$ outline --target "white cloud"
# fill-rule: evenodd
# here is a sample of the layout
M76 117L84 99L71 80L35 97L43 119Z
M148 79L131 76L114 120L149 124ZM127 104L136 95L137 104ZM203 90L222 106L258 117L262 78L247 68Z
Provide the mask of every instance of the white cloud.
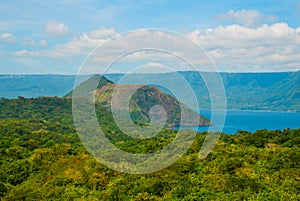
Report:
M272 22L276 21L277 17L274 15L269 15L263 14L255 10L244 10L246 9L242 10L236 11L231 10L224 14L217 16L217 19L221 21L228 21L232 22L249 27L255 27L260 25L266 22Z
M26 38L23 43L23 44L28 46L32 46L36 44L34 40L31 38Z
M275 71L296 70L300 70L300 28L294 28L290 27L285 23L278 23L271 25L263 25L256 28L251 28L238 25L220 26L213 29L197 30L189 33L188 36L189 37L207 50L217 64L224 66L225 71L231 64L234 72L235 70L242 71Z
M26 50L22 49L24 50L17 51L13 54L17 57L33 57L40 56L40 53Z
M47 46L48 44L49 43L45 40L40 40L39 43L40 46Z
M132 73L164 73L172 71L172 68L169 67L160 63L150 62L148 63L146 63L146 64L139 67L133 70Z
M219 26L214 28L195 30L185 35L206 50L215 62L221 71L277 71L300 70L300 28L294 28L290 27L285 23L277 23L272 25L262 25L258 27L247 27L240 25ZM142 46L145 48L150 47L161 47L174 53L181 53L181 51L188 53L188 57L199 65L205 66L209 61L200 55L184 41L180 41L174 35L160 31L151 32L147 30L141 30L136 32L128 33L121 41L118 36L111 42L107 44L106 41L117 34L114 29L109 29L101 28L97 30L89 33L85 33L78 37L67 43L58 45L53 49L43 50L36 52L22 50L15 53L16 56L26 56L31 57L42 56L58 58L67 58L71 59L79 56L86 57L93 49L102 44L101 48L106 48L103 52L99 51L88 60L96 68L100 66L104 66L113 59L129 51L137 49ZM136 64L126 66L135 66L152 63L160 64L180 68L185 65L178 60L174 60L175 57L165 52L137 51L128 55L120 60L120 64L127 63ZM118 71L117 68L112 70ZM143 64L138 62L144 62Z
M13 37L12 36L12 34L10 33L4 33L0 34L0 39L5 39Z
M173 36L165 33L161 31L157 31L153 32L148 30L140 30L133 32L128 33L124 36L115 38L107 44L106 41L117 34L113 29L108 30L102 28L98 30L90 33L86 33L70 42L65 44L60 45L56 48L58 55L64 56L81 55L83 56L88 54L96 47L100 46L99 51L93 55L95 60L99 62L102 61L108 61L115 57L120 56L120 55L139 48L143 45L143 48L148 47L157 47L164 46L168 48L175 45ZM146 58L157 58L158 55L165 55L162 57L166 57L165 53L163 54L155 52L148 52L138 51L128 55L124 60L129 61L138 60L142 60ZM101 49L105 49L105 51L101 51ZM102 35L102 32L107 33ZM184 43L179 41L177 42Z
M47 46L48 44L49 43L45 40L36 41L31 38L26 38L23 43L23 45L30 46Z
M14 42L15 40L15 38L12 33L1 33L0 36L0 41L9 42Z
M71 41L67 43L59 45L56 46L55 50L56 50L54 55L57 56L64 56L83 55L87 55L91 51L98 46L102 44L110 38L116 35L116 33L114 29L99 28L99 29L89 33L84 33L80 36L75 38Z
M300 44L300 28L293 28L289 27L287 23L277 23L272 25L263 25L259 27L255 28L250 28L239 25L220 26L213 29L196 30L187 34L189 37L206 48L208 49L222 47L226 48L241 47L251 47L259 45L265 45L263 46L274 45L280 45L285 46L288 44Z
M49 21L46 25L45 29L45 33L53 37L58 38L64 37L69 33L69 29L68 26L61 22L55 21Z

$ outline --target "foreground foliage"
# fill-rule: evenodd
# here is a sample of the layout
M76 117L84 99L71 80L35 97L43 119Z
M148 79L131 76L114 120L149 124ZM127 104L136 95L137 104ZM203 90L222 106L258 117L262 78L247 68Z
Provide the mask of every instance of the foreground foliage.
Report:
M203 160L198 160L198 153L206 133L199 133L193 144L184 156L170 167L151 174L139 175L133 175L120 173L107 168L99 163L89 155L79 140L72 122L71 105L71 100L67 98L47 98L28 99L20 98L11 100L5 99L0 99L0 200L300 200L300 129L289 129L272 131L260 130L253 133L240 131L235 135L222 135L215 149ZM176 133L175 131L165 130L156 138L149 140L134 140L126 137L113 125L111 117L103 108L99 107L98 112L100 123L104 124L107 136L119 147L133 153L148 153L163 147L173 139Z

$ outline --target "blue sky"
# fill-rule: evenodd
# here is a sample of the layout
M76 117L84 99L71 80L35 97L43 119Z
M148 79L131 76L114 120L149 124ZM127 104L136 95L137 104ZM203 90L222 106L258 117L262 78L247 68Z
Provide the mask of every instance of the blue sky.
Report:
M92 1L63 0L58 2L44 1L15 1L1 0L0 5L0 73L28 74L37 73L43 73L76 74L86 55L95 47L94 45L102 42L117 34L135 29L148 28L159 28L178 32L186 36L201 46L207 51L221 71L238 72L277 71L294 71L300 69L300 1L295 0L279 1L263 1L259 0L247 1L229 1L225 0L215 1L157 1Z

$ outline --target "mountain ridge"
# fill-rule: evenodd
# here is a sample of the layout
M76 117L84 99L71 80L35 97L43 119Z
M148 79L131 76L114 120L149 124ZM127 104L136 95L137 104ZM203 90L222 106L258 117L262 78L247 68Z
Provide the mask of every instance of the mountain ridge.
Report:
M244 110L260 110L283 111L300 111L300 71L296 71L294 72L278 72L256 73L220 73L220 75L223 80L227 98L227 109ZM76 77L75 75L13 75L0 75L0 97L11 98L16 98L20 96L29 98L33 97L50 96L64 97L73 88ZM177 72L184 77L190 84L195 91L197 98L202 101L200 103L201 108L210 108L209 95L204 83L198 72L184 71ZM125 74L107 74L106 76L112 81L117 82ZM157 76L161 79L172 76L171 72L162 74L153 74ZM77 78L85 81L92 75L84 75ZM135 75L135 79L142 79L145 75L141 76L139 74Z

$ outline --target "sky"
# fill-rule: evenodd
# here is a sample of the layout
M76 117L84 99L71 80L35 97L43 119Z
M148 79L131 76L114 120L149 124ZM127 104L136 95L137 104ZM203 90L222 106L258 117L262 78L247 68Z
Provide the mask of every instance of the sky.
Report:
M123 45L134 49L138 39L147 38L147 45L161 40L161 46L171 49L170 43L166 41L169 37L184 48L184 41L177 41L177 37L168 35L170 31L184 36L202 48L211 58L220 72L279 72L300 70L300 0L277 0L269 1L253 0L249 1L243 0L227 1L229 0L209 1L150 0L140 1L116 1L88 0L84 1L74 0L49 1L33 0L24 1L18 0L0 0L0 74L77 74L86 58L96 47L107 42L110 38L127 33L123 40L129 40L118 43L113 43L106 52L111 52ZM141 30L145 28L153 28L165 30L170 30L166 32L154 32L156 37L148 37L152 32ZM129 60L136 59L139 63L146 55L140 53L132 55ZM155 65L159 64L164 57L156 52L157 55ZM124 65L115 68L115 72L124 72ZM180 66L168 61L176 69L180 70ZM106 62L99 62L97 66L102 66ZM132 40L136 39L135 44L128 44ZM112 52L111 57L119 56ZM127 67L132 64L128 63Z

